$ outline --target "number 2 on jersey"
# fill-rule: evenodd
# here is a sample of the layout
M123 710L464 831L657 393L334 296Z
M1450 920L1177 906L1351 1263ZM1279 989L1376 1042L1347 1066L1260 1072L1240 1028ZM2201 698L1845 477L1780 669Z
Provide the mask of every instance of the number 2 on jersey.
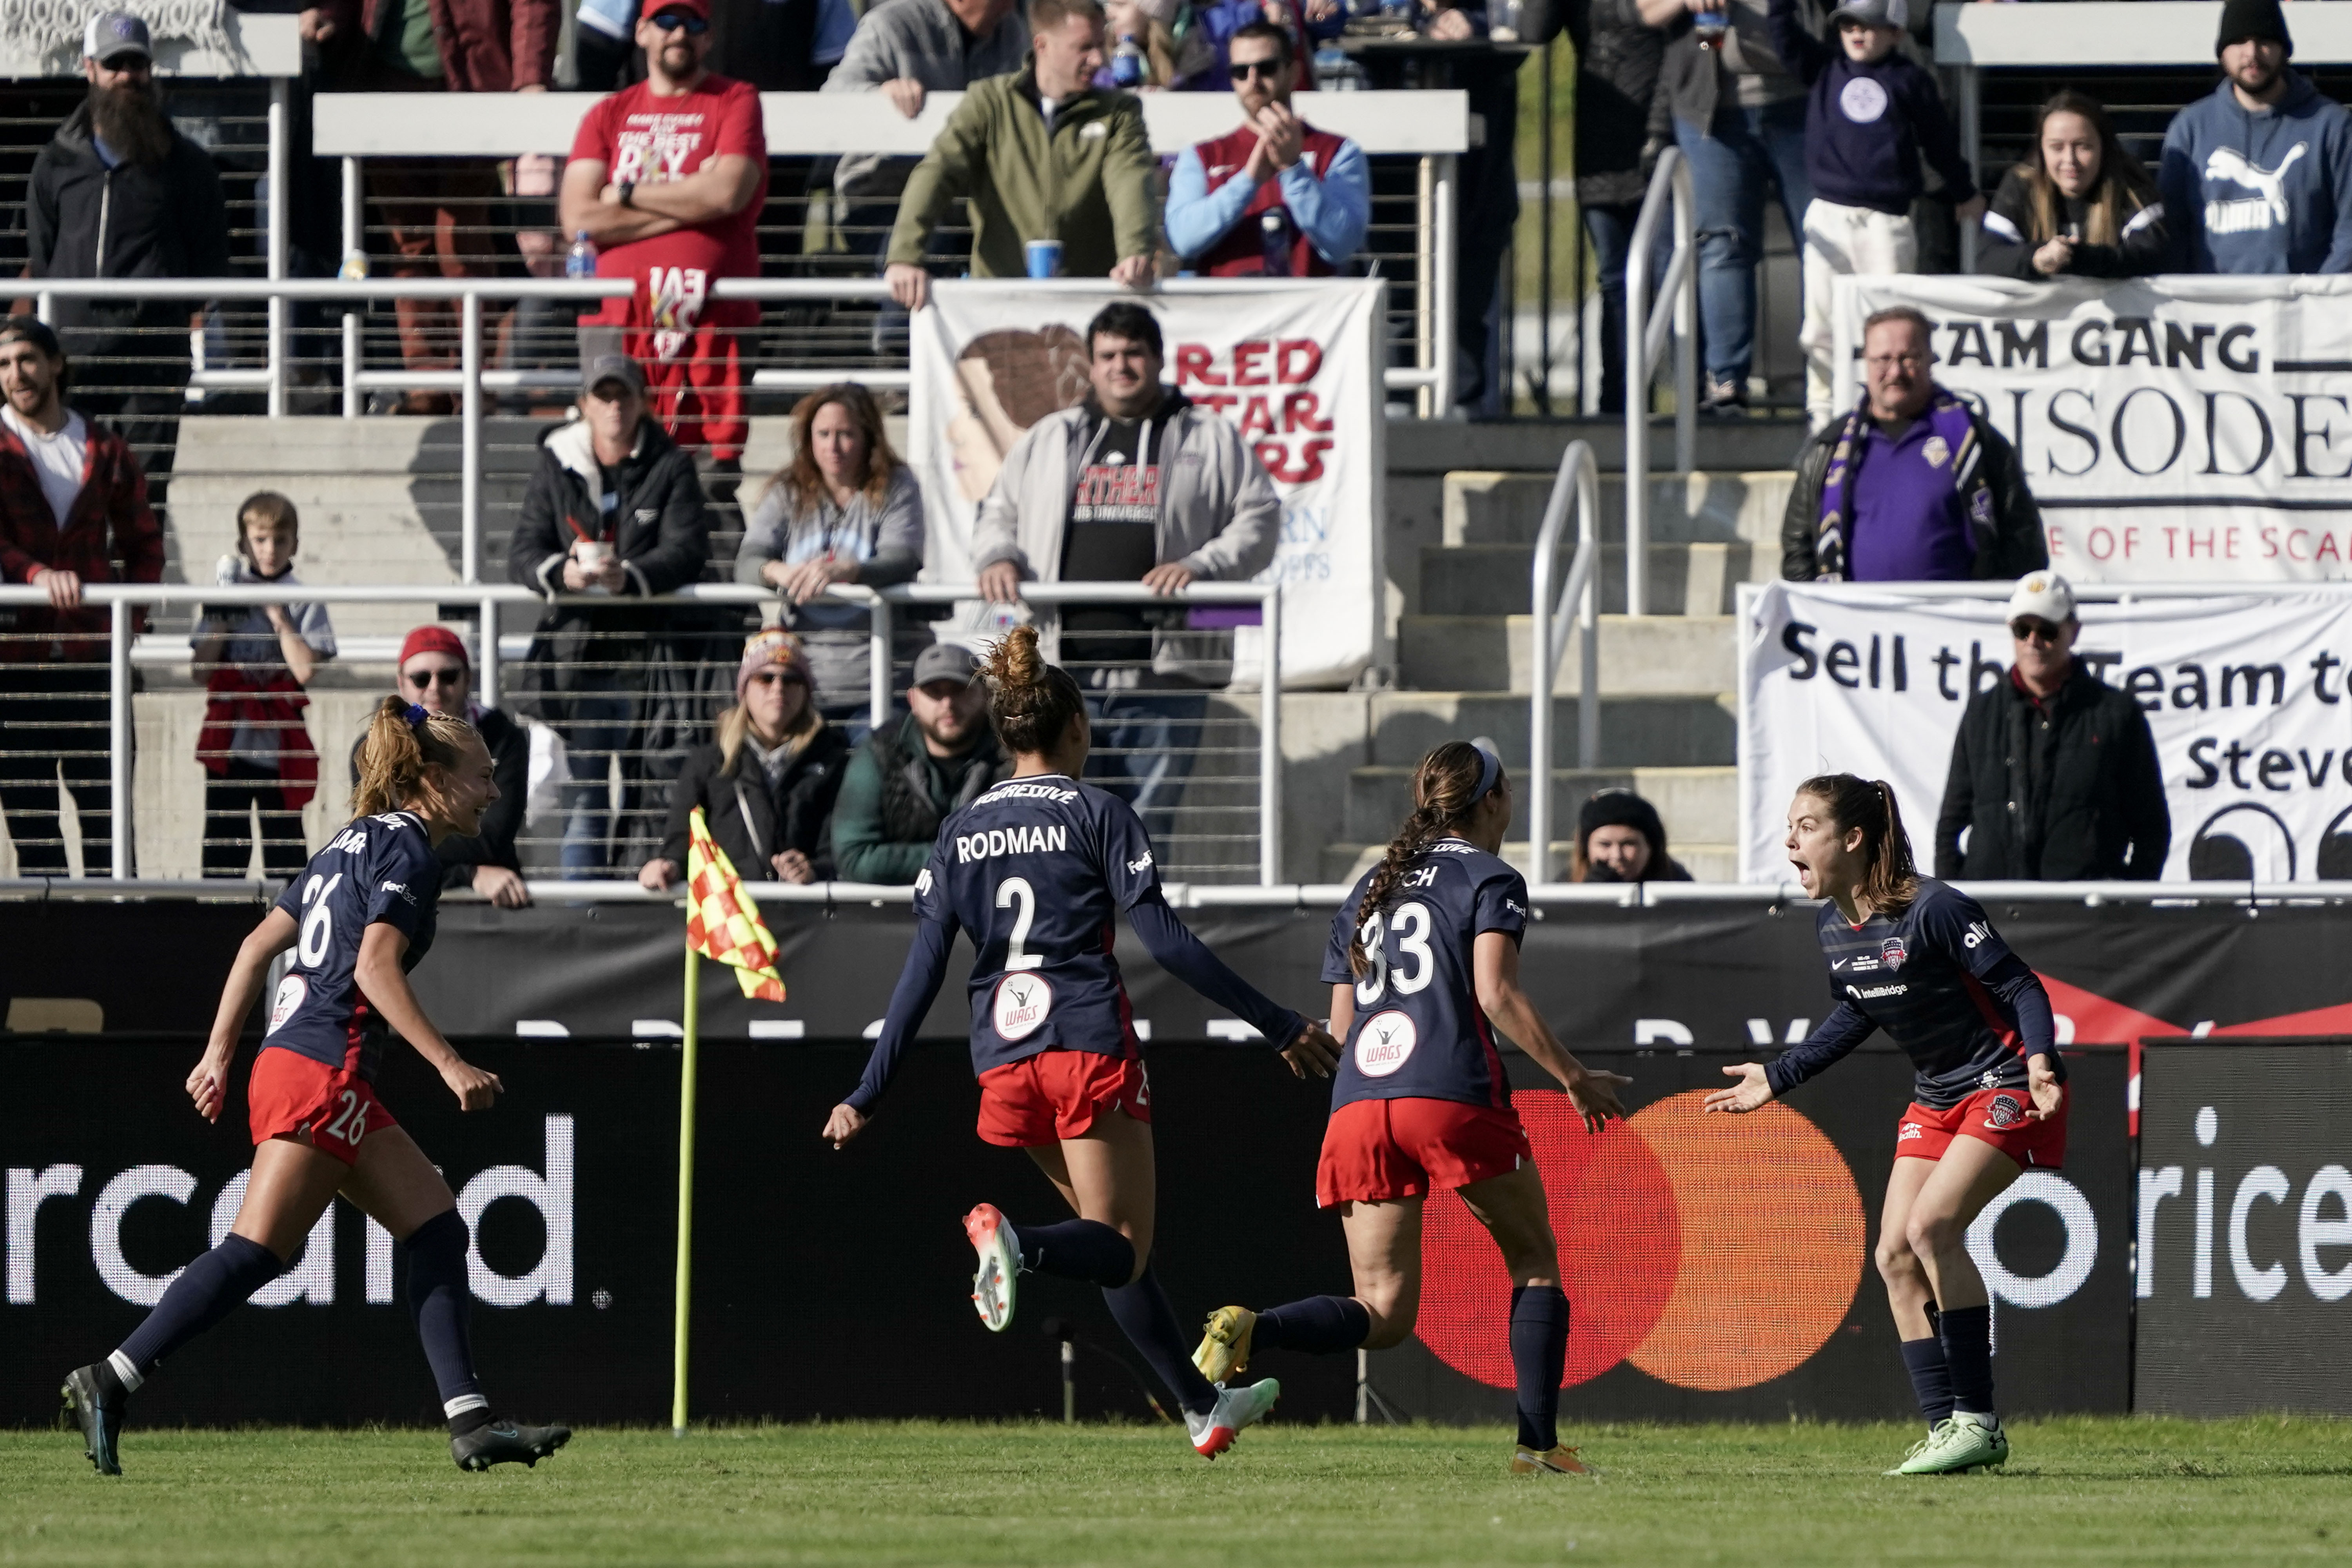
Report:
M999 883L994 899L995 907L1002 909L1017 905L1013 929L1009 936L1003 968L1010 973L1040 968L1045 962L1044 956L1024 952L1024 946L1034 922L1036 900L1032 885L1024 878L1011 877Z
M1361 943L1372 966L1371 972L1356 984L1358 1005L1370 1007L1386 993L1393 964L1387 949L1386 937L1394 935L1398 955L1393 978L1398 994L1410 994L1424 989L1433 977L1433 957L1428 943L1433 923L1429 910L1419 901L1408 901L1395 910L1392 921L1376 911L1360 928ZM1404 966L1404 960L1412 960L1410 970Z

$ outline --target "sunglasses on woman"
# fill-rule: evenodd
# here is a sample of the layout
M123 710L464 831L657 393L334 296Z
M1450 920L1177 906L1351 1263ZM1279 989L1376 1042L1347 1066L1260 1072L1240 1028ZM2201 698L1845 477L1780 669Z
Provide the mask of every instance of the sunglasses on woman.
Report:
M688 37L701 37L709 31L709 24L706 19L673 12L662 12L651 18L656 26L665 31L683 30Z
M801 677L775 669L768 669L751 676L751 683L763 686L782 683L803 685L807 684Z

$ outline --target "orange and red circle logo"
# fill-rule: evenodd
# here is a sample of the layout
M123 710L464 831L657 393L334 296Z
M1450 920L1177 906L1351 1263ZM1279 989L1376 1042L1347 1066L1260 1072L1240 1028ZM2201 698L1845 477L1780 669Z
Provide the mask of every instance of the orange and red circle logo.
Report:
M1563 1386L1591 1380L1622 1362L1675 1386L1717 1393L1758 1384L1803 1364L1843 1321L1861 1278L1866 1230L1861 1197L1844 1158L1811 1121L1779 1101L1746 1116L1702 1116L1703 1089L1661 1100L1596 1136L1586 1133L1565 1094L1520 1090L1514 1097L1543 1178L1573 1321ZM1434 1193L1424 1205L1423 1305L1416 1334L1447 1366L1495 1387L1514 1386L1507 1327L1511 1287L1493 1242L1454 1192Z

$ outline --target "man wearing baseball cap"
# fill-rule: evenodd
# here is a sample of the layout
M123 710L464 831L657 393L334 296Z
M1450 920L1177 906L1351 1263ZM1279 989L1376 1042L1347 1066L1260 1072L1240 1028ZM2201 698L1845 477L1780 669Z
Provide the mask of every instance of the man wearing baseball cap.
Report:
M988 689L971 650L961 643L939 642L922 650L914 662L906 699L910 712L903 721L877 730L851 758L834 811L833 845L839 877L845 881L911 885L925 864L941 821L1011 773L987 718Z
M2136 696L2105 682L2073 653L2082 631L2072 586L2058 574L2042 569L2019 580L2006 607L2015 661L2004 676L1983 681L1969 698L1955 741L1948 779L1936 830L1935 875L1945 879L2041 880L2158 879L2170 847L2170 826L2159 762L2147 719Z

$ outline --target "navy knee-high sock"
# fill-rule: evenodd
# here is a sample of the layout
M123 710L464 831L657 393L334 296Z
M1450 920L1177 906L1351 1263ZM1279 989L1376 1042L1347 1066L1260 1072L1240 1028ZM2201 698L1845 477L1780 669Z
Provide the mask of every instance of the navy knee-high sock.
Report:
M259 1288L282 1274L288 1265L261 1243L232 1233L216 1247L194 1260L167 1289L160 1301L108 1361L125 1391L135 1390L164 1358L219 1321Z
M1990 1415L1994 1414L1990 1310L1989 1305L1968 1308L1943 1308L1938 1320L1945 1357L1948 1363L1954 1411Z
M1050 1225L1006 1225L1024 1270L1093 1283L1107 1289L1124 1286L1134 1270L1133 1245L1114 1227L1097 1221L1073 1219Z
M1941 1338L1934 1335L1924 1339L1901 1342L1901 1354L1913 1384L1921 1412L1931 1430L1952 1414L1954 1404L1952 1379Z
M1103 1288L1103 1298L1119 1326L1188 1414L1205 1415L1214 1408L1217 1393L1192 1361L1174 1311L1152 1269L1149 1266L1133 1283Z
M1516 1377L1519 1444L1540 1453L1557 1445L1557 1415L1570 1329L1570 1305L1559 1286L1517 1287L1513 1291L1509 1336Z
M1370 1333L1370 1312L1359 1300L1328 1295L1300 1300L1259 1312L1251 1334L1251 1350L1277 1349L1314 1354L1336 1353L1361 1347Z
M407 1300L454 1436L487 1425L490 1415L475 1373L469 1342L470 1288L467 1274L468 1228L455 1209L436 1215L415 1229L404 1244L408 1254Z

